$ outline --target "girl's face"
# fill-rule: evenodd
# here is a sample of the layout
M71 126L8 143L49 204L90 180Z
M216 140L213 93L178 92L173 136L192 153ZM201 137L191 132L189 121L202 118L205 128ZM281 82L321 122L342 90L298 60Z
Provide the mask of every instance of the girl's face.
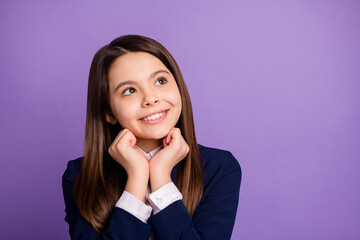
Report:
M113 124L118 121L123 128L127 128L136 136L138 141L144 139L161 139L166 136L171 129L175 126L180 116L182 106L180 93L176 82L172 74L158 58L146 52L129 52L117 58L109 70L108 76L109 82L109 88L110 106L114 117L107 115L107 121Z

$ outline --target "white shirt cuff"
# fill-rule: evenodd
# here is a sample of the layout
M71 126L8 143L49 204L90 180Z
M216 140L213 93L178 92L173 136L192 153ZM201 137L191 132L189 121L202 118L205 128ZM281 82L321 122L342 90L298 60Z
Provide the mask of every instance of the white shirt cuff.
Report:
M150 216L152 211L152 207L147 205L127 191L123 191L123 192L120 198L115 205L117 207L121 208L130 213L145 223L147 223L147 221Z
M172 203L183 198L181 193L173 182L171 182L164 185L157 190L147 195L147 199L151 205L155 214L156 214L165 208Z

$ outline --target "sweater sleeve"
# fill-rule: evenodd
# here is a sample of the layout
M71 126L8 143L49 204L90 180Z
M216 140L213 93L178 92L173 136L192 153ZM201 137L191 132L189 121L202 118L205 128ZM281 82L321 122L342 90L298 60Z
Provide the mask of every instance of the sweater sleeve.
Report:
M130 193L124 190L120 198L115 205L116 207L121 208L135 216L139 219L145 223L146 223L152 212L152 207L144 203L139 199L134 196Z
M164 185L157 190L149 194L147 197L148 202L149 202L153 209L155 215L156 214L160 212L160 211L164 209L172 203L183 198L181 193L173 182L171 182Z
M107 228L104 232L98 233L81 215L73 198L72 192L77 173L74 166L73 161L70 161L67 166L62 178L62 183L66 215L65 220L69 225L69 232L72 240L89 240L102 239L106 240L110 239L115 240L131 239L148 240L150 236L151 226L143 222L139 219L123 209L114 206L114 210Z
M239 164L230 152L227 152L224 165L217 170L213 179L215 180L208 184L206 192L196 209L192 218L181 200L176 201L157 214L150 217L148 221L153 227L156 236L160 239L165 239L169 240L174 239L195 240L204 239L209 240L226 239L230 239L232 232L237 210L241 177L241 169Z

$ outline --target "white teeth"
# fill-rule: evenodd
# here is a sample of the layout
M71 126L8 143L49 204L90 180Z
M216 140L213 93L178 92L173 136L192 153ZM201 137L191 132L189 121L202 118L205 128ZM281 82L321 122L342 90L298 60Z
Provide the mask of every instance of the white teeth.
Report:
M143 120L145 121L154 120L159 118L163 116L165 113L157 113L153 115L145 118Z

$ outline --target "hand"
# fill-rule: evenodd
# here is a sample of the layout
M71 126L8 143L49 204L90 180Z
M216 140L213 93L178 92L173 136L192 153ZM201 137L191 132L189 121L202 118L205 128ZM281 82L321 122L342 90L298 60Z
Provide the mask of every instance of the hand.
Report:
M111 145L108 150L109 154L126 170L128 176L126 185L125 190L145 203L146 192L149 180L149 168L148 161L145 155L135 146L136 142L136 138L130 130L126 129L121 130Z
M152 191L155 191L163 185L171 181L171 177L170 175L172 170L180 161L186 157L189 151L189 147L188 145L182 136L179 128L172 128L167 135L163 140L164 148L158 152L150 159L149 163L150 179L151 187Z
M136 142L136 138L131 131L127 129L122 129L117 136L109 148L108 151L112 158L118 162L126 171L128 175L134 175L137 173L144 174L148 172L148 162L146 156L135 146Z

